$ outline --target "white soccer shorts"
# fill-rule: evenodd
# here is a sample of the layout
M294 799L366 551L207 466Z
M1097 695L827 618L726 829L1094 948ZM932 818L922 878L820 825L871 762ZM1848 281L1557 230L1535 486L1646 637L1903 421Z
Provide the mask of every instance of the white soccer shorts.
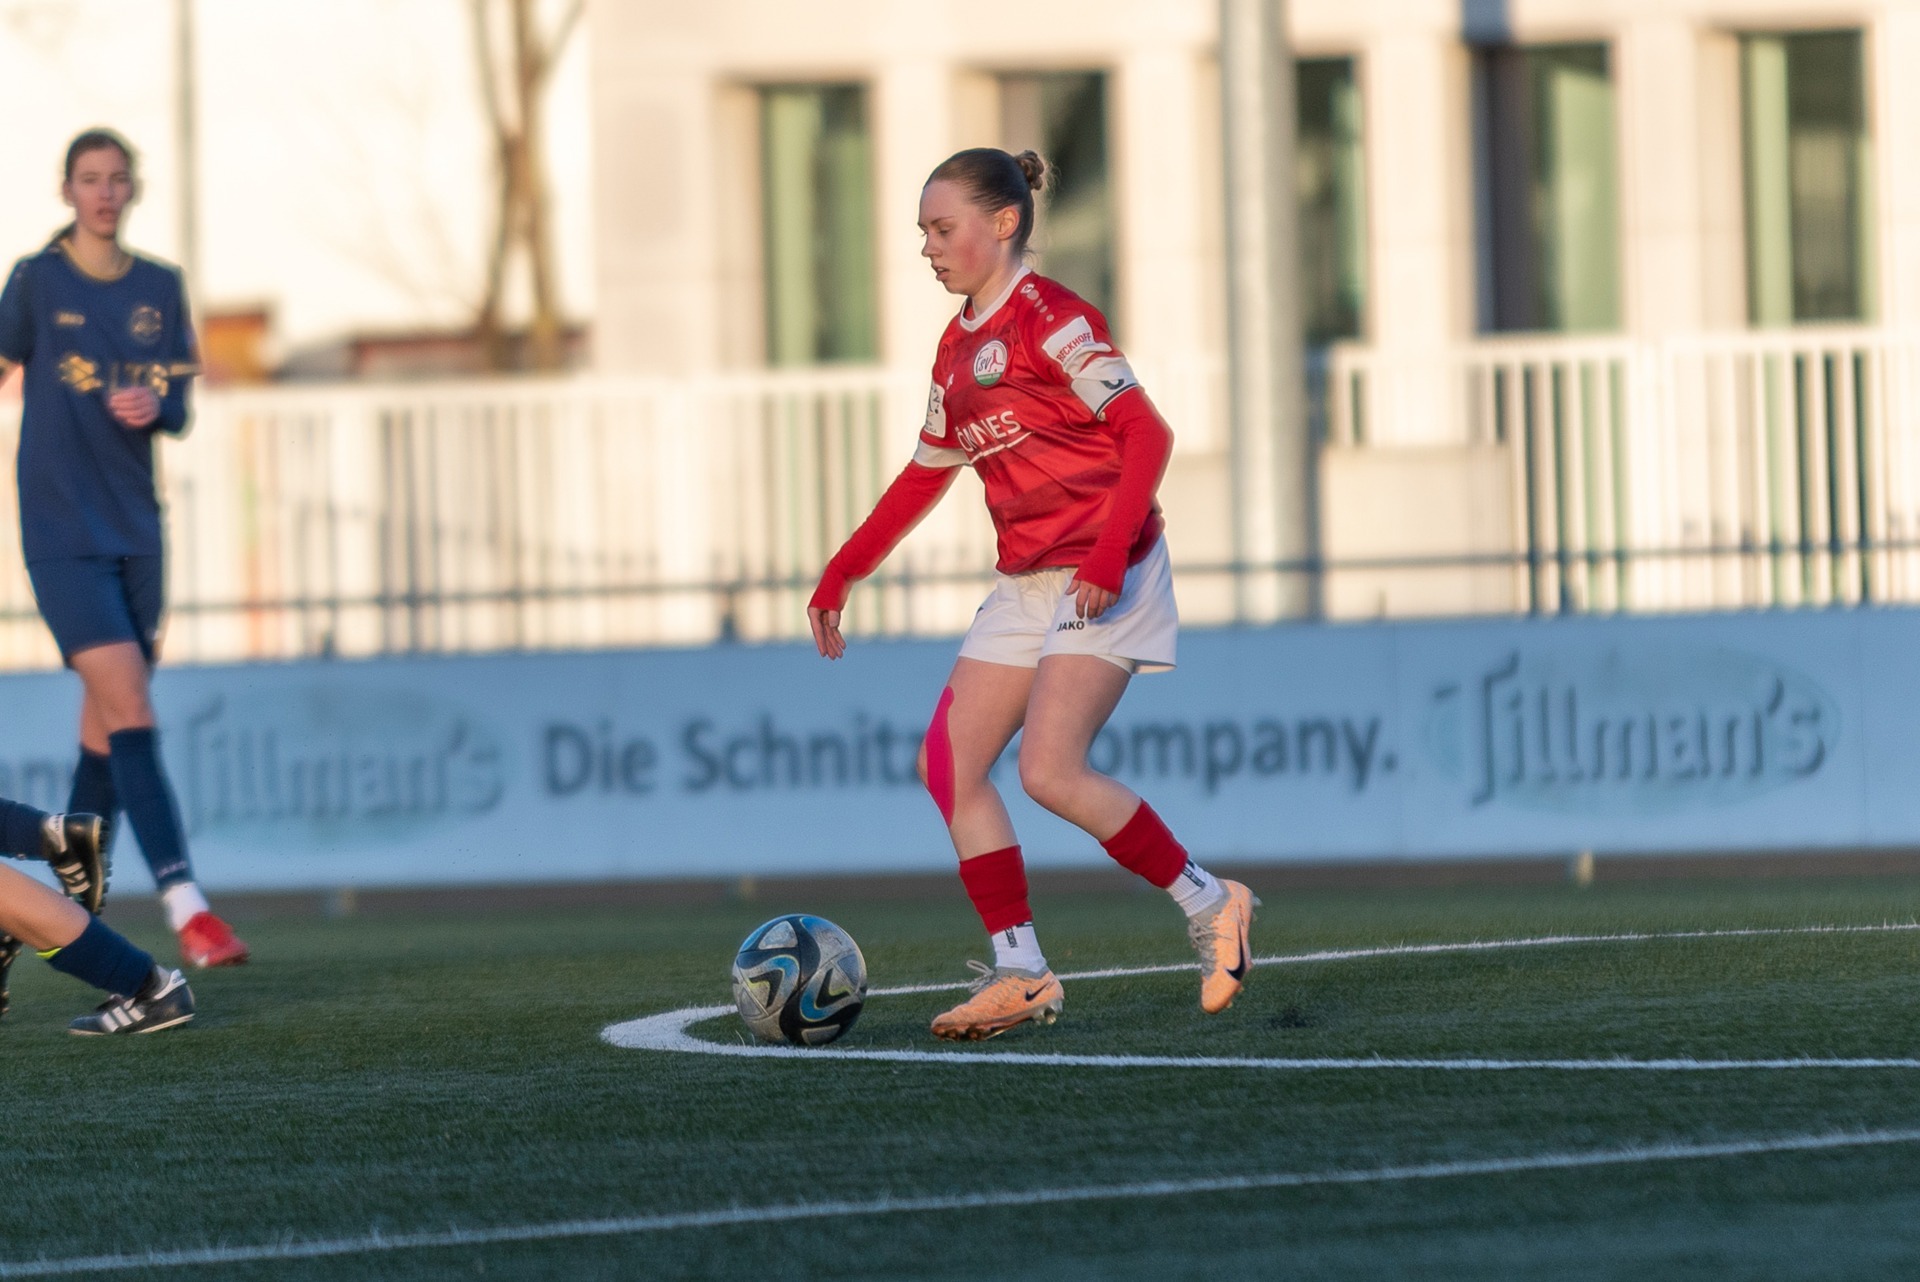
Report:
M1016 575L1000 575L992 593L981 606L961 645L960 657L1018 667L1037 667L1041 658L1052 654L1083 654L1103 658L1131 672L1161 672L1175 667L1178 617L1165 538L1161 538L1144 559L1127 570L1120 599L1097 619L1077 618L1075 597L1066 591L1075 571L1066 567L1042 569Z

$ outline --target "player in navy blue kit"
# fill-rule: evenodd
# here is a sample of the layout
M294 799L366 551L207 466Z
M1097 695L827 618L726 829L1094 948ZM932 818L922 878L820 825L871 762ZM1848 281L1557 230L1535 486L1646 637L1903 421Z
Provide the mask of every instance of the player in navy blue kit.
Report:
M126 211L137 195L132 149L109 130L92 130L77 137L67 151L61 192L75 219L41 250L17 262L0 295L0 377L13 365L24 366L18 477L22 546L38 604L66 662L84 682L79 755L68 809L109 818L124 810L149 863L186 962L201 967L242 963L249 949L210 908L193 875L178 807L164 771L150 692L163 608L163 538L153 463L154 432L181 433L188 424L187 386L195 368L195 344L180 275L174 268L124 250L119 238Z
M70 1031L77 1035L141 1034L160 1031L188 1022L195 1013L193 994L179 972L159 967L151 956L96 918L82 904L70 902L49 888L11 869L0 867L0 950L0 1015L7 1009L7 975L23 941L54 968L90 984L110 995L93 1013L71 1021ZM63 816L63 820L80 820L97 828L101 821L95 816ZM12 802L0 802L0 807L26 810Z

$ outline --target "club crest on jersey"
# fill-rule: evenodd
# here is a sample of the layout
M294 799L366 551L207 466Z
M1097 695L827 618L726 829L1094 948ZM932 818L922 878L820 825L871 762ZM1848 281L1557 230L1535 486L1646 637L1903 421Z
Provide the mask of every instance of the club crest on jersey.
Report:
M1004 377L1009 364L1009 350L1003 341L996 339L984 345L976 354L973 361L972 372L977 384L983 387L993 387Z
M158 340L164 325L162 313L152 305L140 304L133 309L129 322L129 331L134 339L146 345Z

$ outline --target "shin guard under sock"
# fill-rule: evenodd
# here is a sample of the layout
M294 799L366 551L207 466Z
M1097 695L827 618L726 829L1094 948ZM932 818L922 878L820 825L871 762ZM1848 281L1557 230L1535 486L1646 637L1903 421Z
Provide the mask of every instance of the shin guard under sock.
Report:
M961 861L959 867L961 879L989 935L1032 921L1027 881L1020 846L1016 845Z
M161 766L157 731L149 727L114 732L109 738L114 789L125 811L158 887L163 890L173 883L193 879L177 803Z
M0 852L18 857L34 859L42 858L43 825L47 815L34 808L12 801L0 800Z
M1118 833L1102 843L1104 849L1118 863L1161 889L1169 888L1187 865L1187 853L1148 804L1142 801L1133 815Z
M75 977L105 992L125 997L137 996L155 970L154 958L96 918L90 918L87 926L75 940L59 948L40 952L40 956L55 969Z
M107 837L110 844L116 828L117 796L114 782L110 755L90 752L83 747L76 764L66 812L98 815L107 822Z

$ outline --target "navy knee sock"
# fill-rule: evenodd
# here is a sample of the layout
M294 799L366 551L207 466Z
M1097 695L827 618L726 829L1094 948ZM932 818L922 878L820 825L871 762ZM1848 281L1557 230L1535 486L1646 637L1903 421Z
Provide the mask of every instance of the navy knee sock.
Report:
M137 997L155 971L154 958L96 918L91 918L82 934L68 945L39 954L55 969L75 977L108 993L126 997Z
M0 800L0 850L7 854L35 859L42 858L42 824L47 815L37 809L12 801Z
M161 766L157 731L151 727L117 731L109 736L111 770L114 789L126 813L159 889L194 879L176 801Z
M108 822L107 832L109 844L115 831L115 813L117 809L117 797L109 755L90 752L82 747L76 766L66 812L96 814Z

